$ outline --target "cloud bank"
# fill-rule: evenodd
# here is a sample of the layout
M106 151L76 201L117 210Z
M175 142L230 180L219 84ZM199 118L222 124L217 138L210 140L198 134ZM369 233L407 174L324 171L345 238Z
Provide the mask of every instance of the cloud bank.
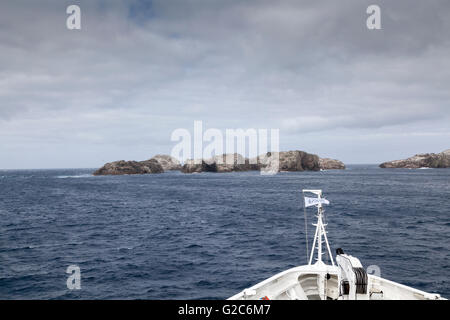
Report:
M366 8L373 2L356 0L340 1L97 1L75 1L82 10L82 30L66 29L66 8L74 1L10 1L0 3L0 168L97 167L108 161L123 159L146 159L157 153L169 153L174 144L170 139L171 132L177 128L192 129L194 120L203 120L205 126L217 128L280 128L281 149L301 149L353 163L375 163L411 155L417 152L438 152L449 148L450 122L450 35L450 3L446 1L376 1L381 8L382 30L366 29Z

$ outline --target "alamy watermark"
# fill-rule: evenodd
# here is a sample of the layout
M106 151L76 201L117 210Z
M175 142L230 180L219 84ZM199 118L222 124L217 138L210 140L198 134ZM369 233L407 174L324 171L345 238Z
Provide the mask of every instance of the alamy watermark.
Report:
M66 284L68 289L71 290L80 290L81 288L81 271L79 266L75 265L71 265L67 267L66 272L66 273L71 275L67 278Z
M80 30L81 28L81 10L79 6L77 5L71 5L67 7L66 12L69 16L66 21L66 25L67 29L72 30Z
M81 30L81 8L77 5L70 5L66 8L66 12L69 16L67 18L66 23L67 29L72 30ZM369 30L377 30L381 29L381 10L379 6L375 4L367 6L366 12L369 16L366 21L366 25Z
M381 10L379 6L377 5L371 5L367 7L366 12L366 13L370 15L367 19L366 21L366 25L369 30L377 30L381 29Z
M279 158L279 129L257 129L253 128L243 129L242 128L221 130L216 128L209 128L204 130L203 121L194 121L193 132L185 128L179 128L173 131L171 135L171 141L178 143L172 148L171 156L178 159L182 162L189 162L193 164L202 164L203 161L207 161L213 159L216 164L234 165L259 165L262 174L273 174L278 172Z
M366 272L371 275L378 276L376 277L381 277L381 268L377 265L370 265L366 268Z

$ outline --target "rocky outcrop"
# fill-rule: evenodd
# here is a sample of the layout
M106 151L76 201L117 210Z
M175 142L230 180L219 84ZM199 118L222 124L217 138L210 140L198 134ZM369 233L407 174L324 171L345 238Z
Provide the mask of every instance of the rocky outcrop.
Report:
M252 159L248 159L239 154L226 154L205 160L197 160L199 161L187 160L182 169L182 172L187 173L212 172L230 172L239 171L260 170L266 172L293 171L302 171L307 170L316 171L320 170L319 159L317 155L306 153L308 152L298 151L276 152L269 152Z
M327 158L320 158L319 161L319 166L321 170L343 169L345 169L346 168L344 163L341 161L335 159Z
M450 168L450 149L436 154L435 153L417 154L412 157L402 160L396 160L383 163L379 165L382 168L423 168L421 167L430 168Z
M162 167L164 171L179 170L181 170L182 167L179 161L175 158L171 156L167 155L161 155L159 154L151 158L152 159L156 160Z
M126 161L122 160L109 163L105 164L104 166L93 173L93 175L114 175L137 174L146 174L163 173L164 171L161 165L154 159L139 162L135 161Z
M306 171L304 170L312 171L316 171L320 170L319 163L319 157L314 154L310 154L306 152L295 150L297 151L275 152L269 152L266 154L258 157L258 162L260 169L270 171ZM278 163L278 169L277 166L277 161Z

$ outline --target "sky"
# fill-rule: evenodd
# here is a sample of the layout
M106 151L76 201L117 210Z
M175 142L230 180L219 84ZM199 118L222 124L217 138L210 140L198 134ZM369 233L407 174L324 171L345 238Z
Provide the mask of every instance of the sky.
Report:
M319 1L240 1L236 0L86 1L34 1L10 0L0 2L0 169L50 168L95 168L116 160L145 160L156 154L169 154L176 143L170 140L173 131L179 128L193 129L195 119L203 121L203 127L220 129L253 128L280 129L280 150L301 150L351 163L375 163L408 157L417 153L440 152L450 148L450 1L423 1L335 0ZM381 10L381 30L369 30L366 26L367 6L377 4ZM66 8L73 3L81 7L81 30L68 30Z

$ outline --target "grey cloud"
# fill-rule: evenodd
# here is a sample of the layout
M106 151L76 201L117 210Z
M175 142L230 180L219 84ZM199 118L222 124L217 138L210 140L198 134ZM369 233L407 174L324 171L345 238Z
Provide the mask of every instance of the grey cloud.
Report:
M449 1L376 1L382 10L382 31L367 31L365 10L372 1L136 1L78 1L82 9L82 31L70 31L65 28L65 8L71 1L3 1L0 6L0 145L8 146L10 158L0 158L0 167L14 165L14 158L24 156L32 143L49 145L49 158L52 143L68 143L88 149L101 146L112 156L125 144L138 150L156 149L160 152L171 152L170 132L179 127L192 128L192 120L204 120L208 126L220 128L251 127L280 128L285 148L302 148L297 143L307 136L311 139L327 140L331 132L343 132L349 140L356 135L379 139L384 139L380 132L399 127L412 135L432 123L439 133L434 139L444 145L448 139L450 62ZM65 126L71 130L60 135ZM88 160L100 164L103 159ZM85 158L81 149L80 162Z

